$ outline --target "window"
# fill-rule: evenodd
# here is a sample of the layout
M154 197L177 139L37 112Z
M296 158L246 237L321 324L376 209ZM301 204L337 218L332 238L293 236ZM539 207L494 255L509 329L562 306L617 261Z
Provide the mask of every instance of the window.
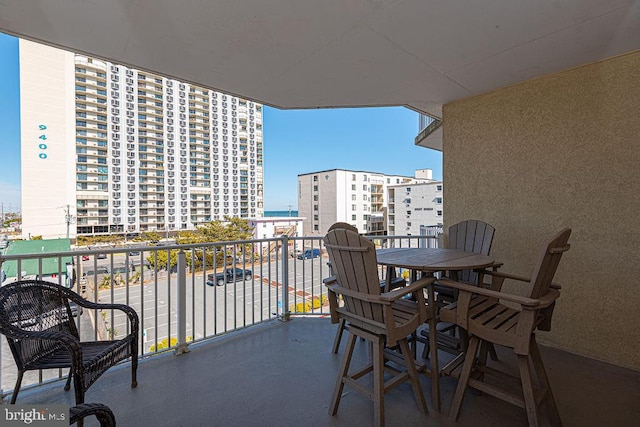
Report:
M357 219L357 215L353 214L355 215L352 215L352 221L356 221Z
M356 201L357 196L354 194L352 196L352 201Z
M442 191L442 185L436 185L436 191Z
M356 186L354 183L352 186L352 191L356 191Z
M442 204L442 199L441 197L437 197L436 199L435 197L435 203L438 204Z
M354 174L352 174L352 181L356 181L356 175Z
M439 211L436 211L437 216L442 216L442 210L437 210Z
M367 191L367 185L363 185L363 191Z

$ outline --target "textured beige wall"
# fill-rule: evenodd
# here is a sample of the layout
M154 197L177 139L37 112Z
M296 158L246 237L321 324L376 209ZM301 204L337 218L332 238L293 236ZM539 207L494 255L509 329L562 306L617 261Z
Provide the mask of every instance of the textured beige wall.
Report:
M504 271L530 275L541 243L564 227L572 227L571 250L564 255L556 279L563 286L550 333L537 333L540 341L574 352L640 370L640 53L637 52L449 104L443 108L444 128L443 154L445 191L445 227L466 218L481 219L495 226L496 232L492 253L499 260L505 262Z

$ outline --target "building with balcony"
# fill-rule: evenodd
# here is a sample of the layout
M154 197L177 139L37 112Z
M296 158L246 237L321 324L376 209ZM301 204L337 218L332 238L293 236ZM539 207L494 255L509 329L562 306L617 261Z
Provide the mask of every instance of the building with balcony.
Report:
M421 229L428 227L441 227L443 223L443 185L441 181L425 183L397 185L388 187L388 197L389 201L387 215L387 227L389 235L421 235Z
M391 185L406 184L427 183L433 181L431 170L427 169L417 171L414 177L395 175L387 175L375 172L358 171L339 169L335 169L298 175L298 207L299 215L306 218L303 229L305 235L324 235L329 227L336 222L344 222L354 225L362 232L383 235L387 232L381 226L384 222L384 216L388 203L386 192Z
M249 218L263 215L262 106L250 101L153 73L27 41L20 40L22 150L23 226L25 234L58 237L112 233L185 230L227 216Z

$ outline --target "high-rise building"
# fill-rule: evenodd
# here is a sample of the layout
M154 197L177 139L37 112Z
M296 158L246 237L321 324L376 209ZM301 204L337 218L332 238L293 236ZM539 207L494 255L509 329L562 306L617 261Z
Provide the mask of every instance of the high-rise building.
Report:
M431 170L427 169L416 171L415 177L389 175L373 172L334 169L298 175L298 206L299 216L306 218L303 227L304 235L323 235L334 222L345 222L356 226L362 233L379 234L387 234L385 217L389 201L387 191L391 186L403 184L412 184L433 182Z
M227 215L246 218L263 216L263 162L262 105L253 102L167 77L20 39L23 234L52 237L131 232L186 230Z

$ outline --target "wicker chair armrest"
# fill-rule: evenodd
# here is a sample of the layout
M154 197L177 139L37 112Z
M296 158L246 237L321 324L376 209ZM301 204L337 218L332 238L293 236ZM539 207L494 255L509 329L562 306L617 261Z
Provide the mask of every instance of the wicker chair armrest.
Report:
M136 312L132 307L125 304L103 303L96 303L85 299L81 297L70 296L70 298L79 305L85 308L91 309L104 310L108 310L112 309L119 310L125 313L129 319L133 328L137 331L139 328L139 318Z
M520 305L524 308L539 308L541 301L540 299L534 299L517 295L510 294L503 292L496 291L480 287L453 281L449 279L440 279L438 283L458 290L462 292L466 292L503 300L512 302Z
M87 417L88 416L95 415L99 422L101 427L112 427L116 426L115 416L109 407L103 404L97 403L83 403L70 408L70 417L69 424L73 424Z
M15 340L29 340L52 341L58 342L65 346L71 354L72 362L74 366L82 366L82 350L79 339L70 334L57 331L29 331L21 329L11 325L3 325L3 334Z

